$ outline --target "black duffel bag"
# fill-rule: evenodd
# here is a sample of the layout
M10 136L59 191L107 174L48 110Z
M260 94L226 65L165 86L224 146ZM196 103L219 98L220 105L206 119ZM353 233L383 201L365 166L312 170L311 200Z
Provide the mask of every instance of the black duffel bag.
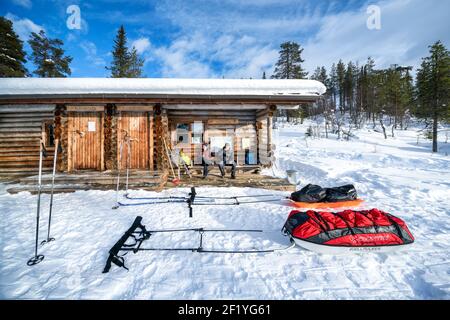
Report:
M303 188L299 191L297 191L291 194L291 199L296 202L305 202L309 203L324 202L335 202L357 200L357 193L355 187L351 184L338 187L330 188L323 188L317 185L309 184Z
M340 187L330 188L326 188L326 196L325 201L328 202L332 202L347 201L356 200L357 198L357 193L355 187L351 184L347 185L341 186Z
M308 185L303 188L302 189L291 194L291 199L296 202L306 202L311 203L320 202L324 202L327 195L326 191L327 190L317 185L308 184Z

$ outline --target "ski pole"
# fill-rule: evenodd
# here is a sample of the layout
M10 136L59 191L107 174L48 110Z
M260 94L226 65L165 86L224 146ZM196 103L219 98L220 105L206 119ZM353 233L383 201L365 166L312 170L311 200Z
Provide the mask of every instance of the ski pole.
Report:
M117 165L117 169L118 173L117 177L116 196L116 204L111 208L114 209L118 209L120 205L119 204L119 193L120 177L120 173L122 157L123 149L123 141L121 141L120 144L119 153L119 157Z
M129 180L129 170L131 166L131 160L132 142L135 141L139 141L139 139L130 138L132 137L127 135L129 134L127 132L126 144L127 142L127 159L126 163L127 167L126 174L126 191L125 196L128 196Z
M125 194L128 195L129 177L130 158L131 148L131 140L129 136L127 139L127 152L126 169L126 189Z
M42 163L45 150L42 139L41 138L40 145L39 167L38 180L38 192L37 205L36 224L35 241L35 245L34 256L27 261L27 266L31 266L35 265L39 263L44 259L44 255L38 255L38 245L39 229L40 207L40 203L42 184Z
M50 242L55 240L55 238L50 238L51 219L52 215L53 198L54 192L54 187L56 171L57 160L59 144L59 140L57 138L55 141L55 147L53 163L52 181L51 192L49 210L48 231L47 235L47 239L42 241L40 245L43 245Z

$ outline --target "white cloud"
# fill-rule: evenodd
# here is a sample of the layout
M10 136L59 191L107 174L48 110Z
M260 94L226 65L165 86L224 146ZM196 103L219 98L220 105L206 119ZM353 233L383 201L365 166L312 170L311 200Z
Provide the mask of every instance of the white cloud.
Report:
M15 4L23 7L29 9L32 7L32 3L31 0L13 0L12 2Z
M46 31L45 30L42 26L36 24L28 18L24 18L22 19L10 13L5 14L5 18L11 21L12 21L14 30L19 36L23 41L27 41L31 32L39 33L41 29L42 30Z
M318 65L329 67L340 59L346 62L353 60L363 64L370 55L379 67L386 67L393 63L417 66L428 51L427 46L440 39L448 46L450 42L449 24L447 16L450 9L450 1L434 0L364 0L339 1L287 0L251 0L247 1L231 0L160 0L150 10L146 7L136 14L117 11L89 13L90 19L100 19L140 26L135 31L139 34L131 43L144 58L146 62L154 64L154 69L161 66L161 75L167 77L193 77L260 78L264 70L270 76L278 57L279 45L285 41L296 41L303 46L304 68L311 73ZM381 30L367 30L367 6L373 4L381 6ZM156 25L167 26L154 29L146 27L153 18L159 20ZM170 44L154 45L162 39L170 39ZM124 2L127 0L105 0L104 1ZM162 32L155 36L154 32Z
M142 37L132 42L132 46L134 46L139 54L141 54L148 50L150 48L151 44L148 38Z
M358 10L324 16L320 28L315 37L310 38L305 44L304 56L306 69L312 70L317 66L322 65L329 66L341 58L346 62L350 60L362 63L370 56L374 59L378 67L387 67L391 64L397 63L417 67L420 63L420 58L426 55L428 50L427 46L440 39L448 44L450 40L448 29L447 14L450 8L449 1L428 1L392 0L390 1L381 1L377 3L381 8L381 30L369 30L366 26L367 15L365 6Z
M154 55L159 61L161 65L161 72L163 77L194 78L206 78L215 77L208 63L203 62L201 58L197 56L196 45L200 45L201 39L193 37L194 38L181 38L175 41L169 47L160 47L153 50Z
M159 2L157 6L158 13L180 29L172 45L163 52L177 55L178 62L187 61L206 74L230 77L260 77L264 69L269 77L277 58L280 43L291 40L300 43L305 49L303 53L304 66L310 73L319 65L330 67L332 63L340 60L365 62L369 56L373 57L378 67L386 67L393 63L405 64L417 67L422 57L426 55L428 50L427 46L440 39L448 46L450 42L449 24L447 15L450 10L450 1L434 0L423 1L417 0L367 0L366 4L355 1L346 2L336 1L322 2L286 0L258 0L244 1L232 0L188 1L171 0ZM370 30L365 26L368 16L366 12L367 6L372 4L379 5L381 9L381 30ZM167 66L166 71L172 68Z
M86 55L86 60L93 64L97 66L105 66L106 64L105 60L97 55L97 49L96 45L92 42L88 41L84 41L80 43L80 47L82 48Z

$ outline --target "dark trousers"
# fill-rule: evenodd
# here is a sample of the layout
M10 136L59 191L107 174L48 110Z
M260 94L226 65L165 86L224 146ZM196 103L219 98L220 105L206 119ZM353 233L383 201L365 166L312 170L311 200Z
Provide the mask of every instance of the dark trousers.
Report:
M231 173L231 177L233 177L233 179L236 175L236 163L234 162L230 164L226 164L226 166L231 166L232 168ZM222 176L225 176L225 171L224 164L218 164L219 168L220 171Z
M203 177L207 177L208 175L208 166L209 166L204 160L203 163Z

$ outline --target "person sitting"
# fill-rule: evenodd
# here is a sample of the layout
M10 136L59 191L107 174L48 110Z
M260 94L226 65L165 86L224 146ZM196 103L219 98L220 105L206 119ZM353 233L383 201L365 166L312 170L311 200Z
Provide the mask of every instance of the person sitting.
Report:
M236 164L234 160L234 156L233 152L229 143L226 143L222 149L221 150L221 156L219 159L219 164L218 162L219 169L223 179L225 176L225 168L223 168L227 165L231 165L232 168L231 173L231 179L236 179Z
M189 156L185 154L183 148L182 149L183 140L183 136L180 136L177 143L174 147L172 151L171 157L172 161L177 168L178 170L178 175L180 179L180 168L183 167L184 169L186 174L190 177L191 177L191 172L190 174L189 166L191 166L191 160Z
M214 161L211 155L210 143L209 142L205 142L202 146L202 158L203 170L203 174L202 178L205 179L208 175L208 166L210 165L214 165Z

